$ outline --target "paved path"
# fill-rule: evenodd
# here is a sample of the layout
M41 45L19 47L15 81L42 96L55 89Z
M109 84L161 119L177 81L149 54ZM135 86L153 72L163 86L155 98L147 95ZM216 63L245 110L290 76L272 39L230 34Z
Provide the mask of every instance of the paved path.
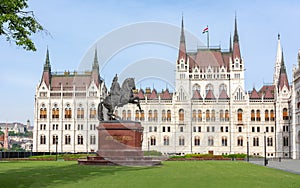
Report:
M281 162L278 161L278 159L274 160L269 160L268 163L267 167L278 169L289 172L293 173L300 174L300 160L285 159L281 159ZM264 165L264 160L253 160L255 161L250 160L251 163L260 165Z

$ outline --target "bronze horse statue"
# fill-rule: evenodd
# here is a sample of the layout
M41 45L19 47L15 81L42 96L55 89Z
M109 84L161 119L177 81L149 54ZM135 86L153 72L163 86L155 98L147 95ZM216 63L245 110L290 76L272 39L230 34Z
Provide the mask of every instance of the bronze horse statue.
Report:
M135 88L135 82L133 78L126 78L122 84L122 87L119 86L118 79L117 75L116 75L113 80L112 86L111 86L109 95L101 102L99 103L98 108L98 117L99 121L104 121L103 108L104 107L108 110L107 114L109 118L109 120L115 120L119 118L115 116L114 111L116 107L122 107L128 103L137 104L138 107L141 112L141 110L139 98L134 96L133 91Z

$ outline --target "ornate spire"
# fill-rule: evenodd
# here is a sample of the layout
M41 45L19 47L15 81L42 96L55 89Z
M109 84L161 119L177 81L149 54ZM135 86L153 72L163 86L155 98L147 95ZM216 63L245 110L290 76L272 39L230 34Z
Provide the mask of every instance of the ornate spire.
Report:
M239 39L237 29L237 17L235 14L235 27L234 32L233 47L233 59L237 59L235 58L241 59L241 56L239 44Z
M94 56L93 69L93 70L96 69L94 70L99 70L98 56L97 53L97 46L95 49Z
M47 46L46 58L44 66L44 71L51 71L51 68L49 56L49 51Z
M283 58L282 55L283 54L281 46L280 38L280 34L278 33L277 51L276 57L275 68L274 76L273 80L273 84L276 85L277 85L279 77L281 67L282 59Z
M179 48L178 61L178 63L180 59L182 59L186 60L186 46L185 41L184 30L183 15L182 17L181 30L180 41Z
M232 41L231 34L230 32L230 36L229 47L229 52L232 52Z
M185 42L184 29L183 15L182 17L181 30L180 42Z
M234 38L233 42L239 42L239 40L237 28L237 17L235 14L235 25L234 34Z
M281 58L282 56L281 63L280 72L279 76L278 85L279 90L280 90L284 87L282 86L286 86L289 90L289 84L287 76L286 69L284 62L283 52L282 51L282 55Z

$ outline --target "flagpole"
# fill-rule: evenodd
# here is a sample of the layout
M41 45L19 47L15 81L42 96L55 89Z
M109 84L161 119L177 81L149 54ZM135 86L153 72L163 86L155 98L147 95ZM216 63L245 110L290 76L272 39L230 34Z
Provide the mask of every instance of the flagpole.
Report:
M209 50L209 29L207 32L207 47ZM208 29L208 24L207 27Z

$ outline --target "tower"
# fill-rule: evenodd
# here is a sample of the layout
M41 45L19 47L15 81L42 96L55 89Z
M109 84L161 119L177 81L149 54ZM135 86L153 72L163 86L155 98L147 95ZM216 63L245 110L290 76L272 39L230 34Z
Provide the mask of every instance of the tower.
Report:
M51 68L49 56L49 51L47 47L46 57L43 71L42 78L42 82L44 82L49 89L51 77Z
M98 57L97 52L97 48L95 48L94 57L94 61L92 67L92 76L93 80L95 83L98 88L99 86L100 81L99 68Z
M277 49L276 60L274 69L273 84L276 86L278 83L279 76L281 67L282 55L283 52L282 51L280 38L280 34L278 34Z

